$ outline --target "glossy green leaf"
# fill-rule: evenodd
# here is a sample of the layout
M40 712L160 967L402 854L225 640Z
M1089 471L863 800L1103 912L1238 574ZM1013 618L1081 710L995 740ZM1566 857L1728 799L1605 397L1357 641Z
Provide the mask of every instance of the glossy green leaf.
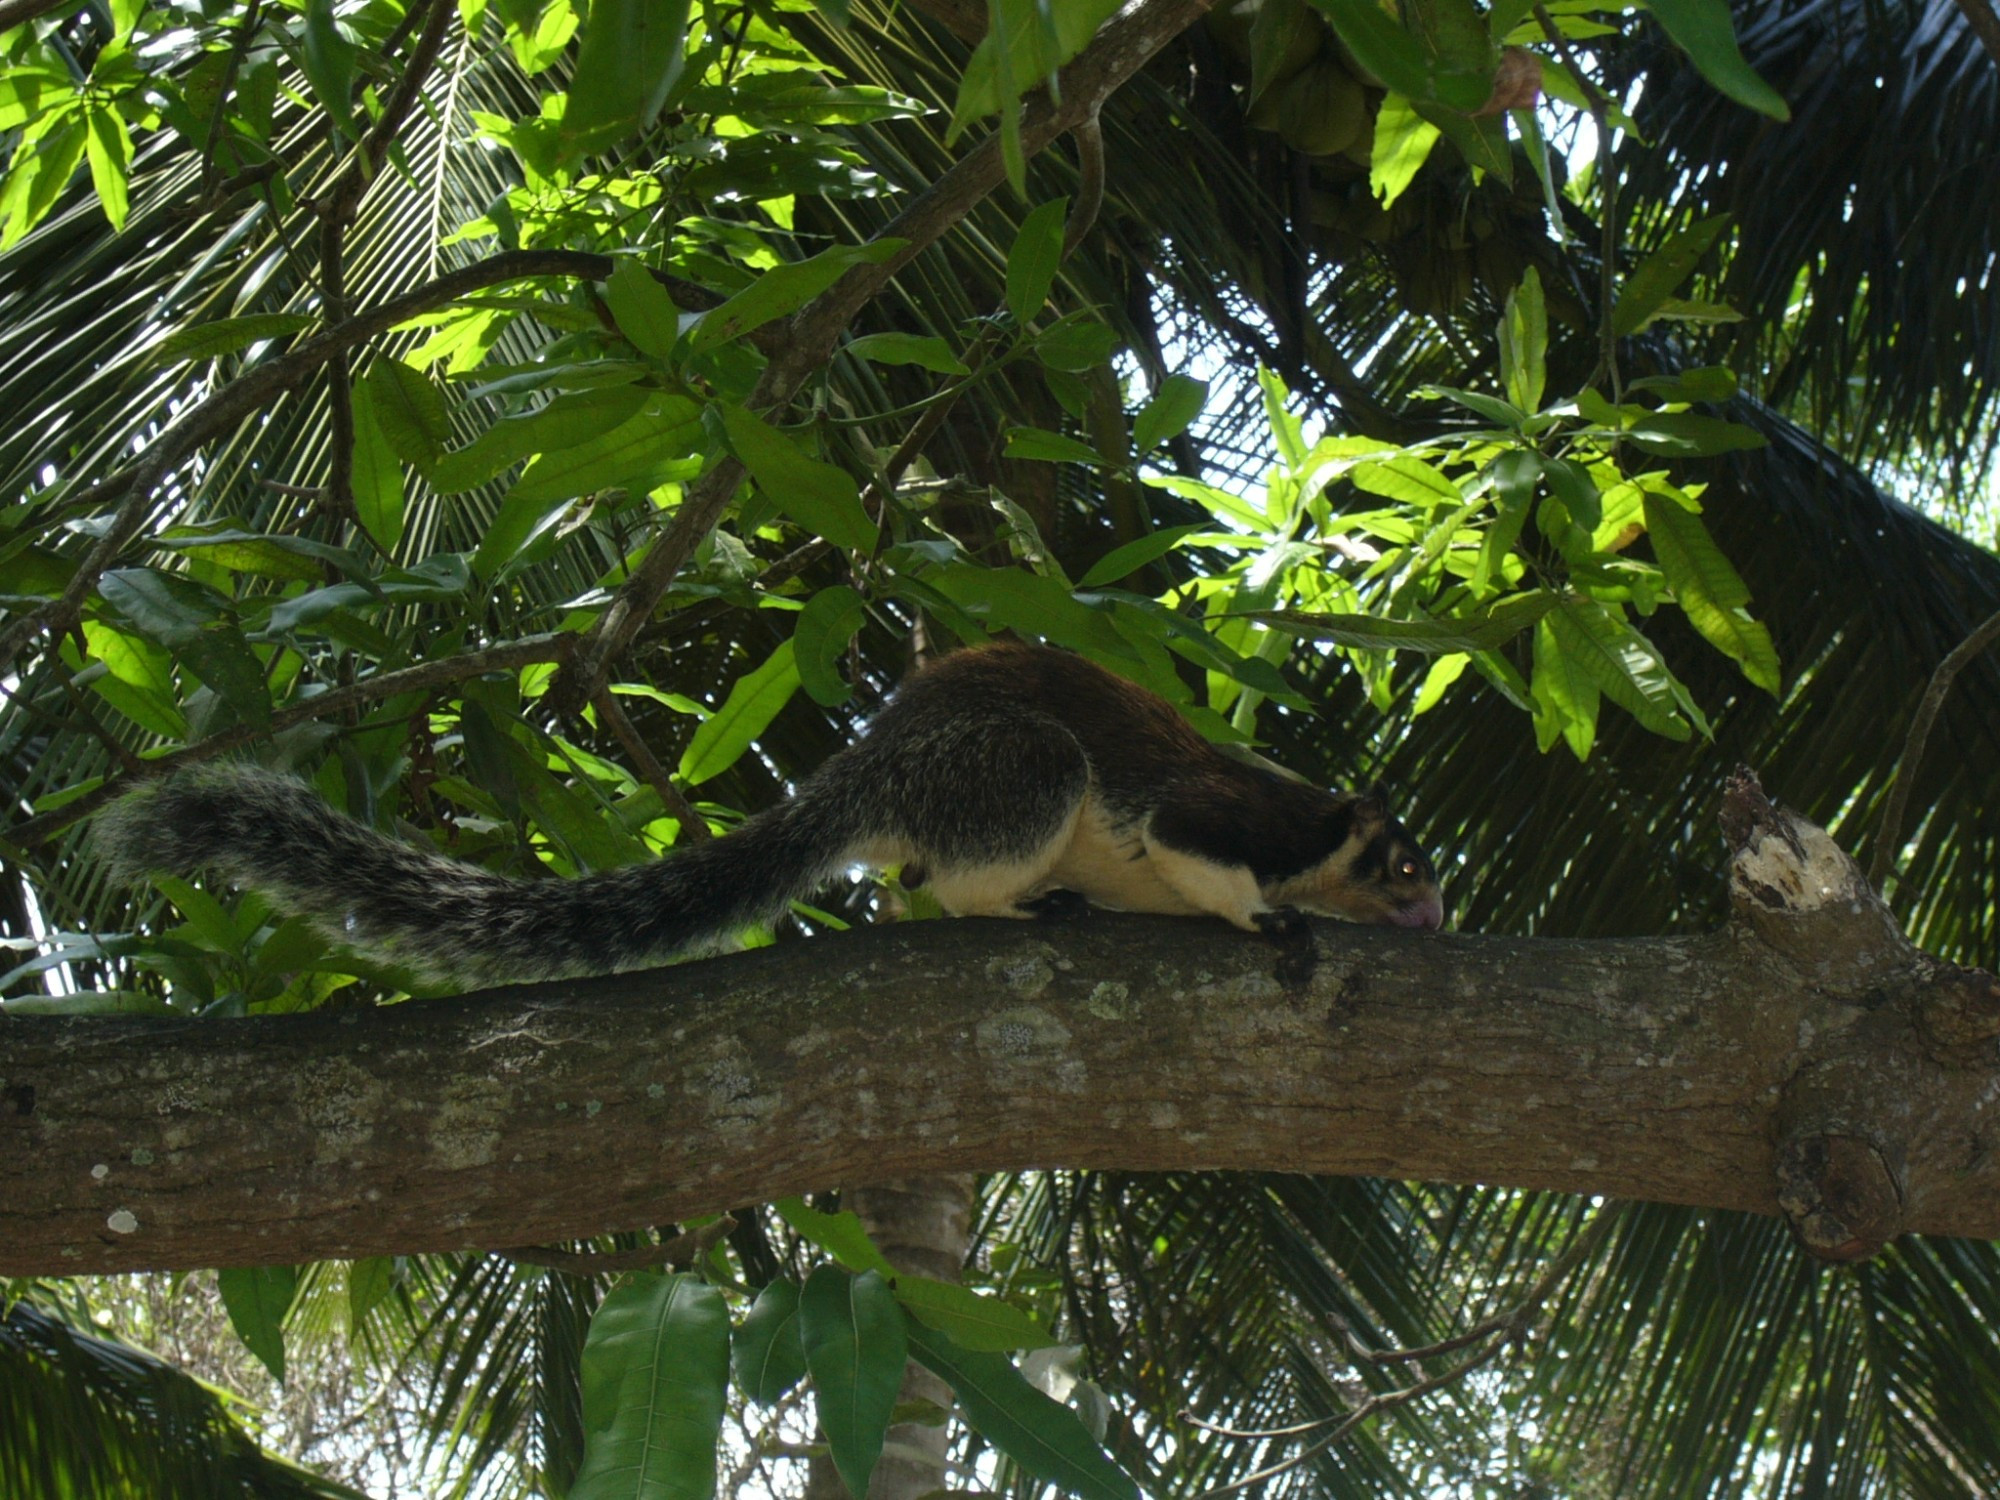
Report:
M1602 694L1639 720L1649 730L1677 740L1690 738L1692 730L1682 715L1664 663L1650 643L1603 605L1587 599L1563 599L1546 618L1567 662L1587 675Z
M846 470L806 455L790 437L743 407L727 403L718 407L732 448L748 469L766 498L782 513L809 532L848 550L869 551L875 547L879 530L862 505L856 481Z
M1034 354L1046 369L1060 372L1081 373L1105 364L1111 360L1121 342L1119 334L1108 325L1089 318L1071 317L1043 332L1034 342Z
M1557 635L1551 617L1546 617L1536 625L1533 641L1533 668L1532 691L1537 710L1536 727L1540 747L1546 751L1559 733L1579 761L1586 761L1593 745L1600 704L1600 692L1592 676L1566 650Z
M1674 233L1633 270L1621 286L1613 313L1613 329L1622 337L1642 329L1688 277L1729 223L1728 214L1708 217Z
M897 254L904 242L881 238L864 245L833 247L802 261L788 263L766 270L748 287L702 317L689 333L689 346L695 353L712 349L776 319L793 313L831 286L856 265L879 262Z
M1754 428L1693 412L1674 413L1651 413L1633 422L1627 431L1627 440L1644 451L1675 457L1698 457L1766 447L1767 439Z
M764 663L735 682L722 707L698 727L680 761L678 776L685 785L698 785L732 766L790 699L800 683L792 639L781 642Z
M637 413L606 432L536 458L509 489L508 499L529 506L558 503L604 488L620 486L635 490L649 489L666 477L677 477L688 461L695 458L702 440L698 405L687 397L649 393Z
M650 399L649 391L622 385L563 394L535 411L502 419L469 444L441 455L429 477L434 488L446 495L482 486L524 458L566 450L609 432L638 415Z
M351 484L358 521L386 555L393 553L402 536L405 511L404 472L386 437L377 414L377 404L384 382L363 380L354 388L352 410L354 436L352 452Z
M393 1290L395 1282L395 1262L393 1257L382 1256L355 1260L349 1264L347 1278L348 1304L347 1314L350 1339L362 1328L371 1313Z
M1505 400L1458 388L1439 386L1425 386L1418 391L1418 395L1446 399L1463 406L1502 428L1519 429L1525 421L1528 414Z
M590 153L605 149L632 134L649 129L683 75L690 0L593 0L580 40L560 132L564 154Z
M304 0L303 65L316 100L343 133L351 133L351 98L359 50L335 19L335 0Z
M772 1207L784 1222L803 1238L825 1251L841 1264L855 1271L876 1270L887 1276L895 1276L895 1271L869 1239L857 1215L849 1211L829 1214L813 1209L796 1197L780 1200Z
M1061 263L1067 198L1058 198L1041 203L1025 217L1008 256L1006 272L1006 305L1017 323L1025 325L1042 309L1050 294Z
M894 1411L908 1357L906 1320L886 1280L875 1270L854 1274L835 1266L821 1265L807 1278L799 1299L799 1333L814 1390L816 1409L836 1467L852 1496L864 1497Z
M842 584L822 589L808 601L795 622L793 638L800 680L809 696L822 705L834 706L849 700L854 688L840 676L837 665L866 616L865 600L852 587Z
M1726 656L1738 663L1749 680L1774 695L1780 692L1780 668L1775 648L1765 627L1746 613L1750 592L1737 572L1713 541L1700 517L1667 499L1648 493L1643 494L1642 504L1648 536L1677 601L1696 630Z
M160 341L152 350L153 361L163 364L184 360L202 360L232 352L258 342L282 337L312 327L316 320L304 314L259 314L200 323L178 330Z
M1035 428L1015 427L1007 430L1005 437L1005 454L1007 458L1057 462L1072 462L1104 467L1106 461L1103 455L1086 443L1063 434Z
M1340 644L1381 649L1408 649L1428 653L1474 652L1495 649L1541 619L1553 607L1555 597L1541 590L1510 597L1473 616L1437 619L1395 619L1348 613L1316 613L1292 610L1252 611L1246 616L1304 638L1332 640Z
M925 1326L945 1334L955 1343L966 1350L998 1352L1056 1346L1058 1342L1033 1316L997 1296L983 1295L966 1286L898 1272L891 1283L898 1301Z
M1780 121L1790 120L1790 111L1783 98L1750 67L1737 44L1728 0L1648 0L1648 8L1673 40L1686 52L1700 73L1722 93L1744 105Z
M663 357L670 353L680 337L680 311L665 287L637 260L627 257L620 259L605 286L605 299L621 332L637 349L648 356Z
M1138 1500L1139 1488L1103 1451L1071 1408L1058 1404L1029 1383L1003 1354L962 1349L943 1334L918 1325L909 1331L910 1354L950 1386L972 1427L1029 1475L1086 1500Z
M584 1449L582 1465L568 1491L568 1500L706 1500L717 1491L717 1449L729 1378L730 1324L722 1294L691 1275L641 1276L607 1294L592 1317L581 1360Z
M943 338L893 333L879 333L854 339L845 346L845 352L852 356L891 366L914 365L944 374L965 375L971 372Z
M1117 583L1143 568L1175 547L1187 536L1208 529L1201 523L1193 523L1157 531L1114 549L1091 567L1078 584L1078 588L1090 588Z
M1430 156L1441 132L1416 112L1408 96L1393 91L1384 98L1377 115L1370 162L1370 191L1387 207L1394 204Z
M1143 455L1183 432L1201 412L1208 392L1207 382L1177 374L1167 377L1133 421L1134 450Z
M94 187L104 211L114 230L123 230L129 209L127 179L133 153L133 147L123 119L115 109L101 105L91 105L88 112L87 154Z
M123 569L106 573L100 581L100 593L107 607L128 623L164 647L251 725L261 726L269 722L270 704L262 665L230 615L228 602L191 580L149 569Z
M360 383L382 436L396 458L428 476L444 454L454 435L449 408L441 391L420 369L388 357L377 357Z
M798 1311L801 1290L798 1283L782 1277L765 1285L732 1338L732 1365L737 1385L753 1401L766 1406L777 1402L803 1378L807 1367L800 1337Z
M282 1322L296 1295L299 1280L297 1270L289 1265L222 1269L217 1274L219 1292L233 1329L242 1341L281 1385L285 1378L285 1355Z
M1498 332L1503 381L1511 404L1525 413L1539 412L1546 381L1547 321L1541 279L1535 268L1529 266L1519 286L1509 295Z

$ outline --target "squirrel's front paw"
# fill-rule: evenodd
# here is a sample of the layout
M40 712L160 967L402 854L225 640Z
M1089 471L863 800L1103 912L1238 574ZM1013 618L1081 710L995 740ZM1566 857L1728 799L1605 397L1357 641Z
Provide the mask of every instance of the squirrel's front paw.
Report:
M1254 913L1251 919L1265 936L1278 941L1290 941L1308 936L1310 930L1305 915L1295 907L1285 906Z

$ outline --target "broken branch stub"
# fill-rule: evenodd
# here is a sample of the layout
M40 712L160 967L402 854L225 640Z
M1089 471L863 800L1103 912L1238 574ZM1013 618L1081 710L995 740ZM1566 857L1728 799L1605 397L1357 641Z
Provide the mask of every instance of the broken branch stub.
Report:
M1963 1190L1964 1169L1994 1146L1995 1122L1986 1118L2000 1080L2000 984L1988 973L1941 963L1912 946L1860 868L1824 830L1770 801L1748 768L1737 769L1726 789L1721 821L1733 851L1730 892L1736 923L1803 981L1807 1000L1800 1012L1793 1055L1779 1092L1773 1159L1777 1204L1804 1250L1824 1260L1851 1261L1873 1255L1940 1198Z

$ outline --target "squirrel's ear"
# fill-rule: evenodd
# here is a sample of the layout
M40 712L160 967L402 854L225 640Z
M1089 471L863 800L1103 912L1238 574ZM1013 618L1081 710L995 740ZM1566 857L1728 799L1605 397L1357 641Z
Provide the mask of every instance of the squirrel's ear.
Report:
M1385 782L1377 780L1355 802L1355 812L1360 819L1371 824L1385 821L1390 817L1388 790Z

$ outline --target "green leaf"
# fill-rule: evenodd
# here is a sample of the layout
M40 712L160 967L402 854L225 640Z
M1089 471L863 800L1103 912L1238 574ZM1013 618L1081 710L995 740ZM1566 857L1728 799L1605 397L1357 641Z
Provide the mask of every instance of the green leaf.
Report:
M405 508L404 478L401 466L384 433L375 408L383 383L364 380L355 387L352 411L354 434L352 458L351 483L358 521L386 555L393 553L402 536Z
M510 488L507 499L525 506L550 506L606 487L621 486L637 491L648 489L668 477L678 477L695 459L701 442L700 407L686 397L655 392L646 394L637 413L597 436L536 458ZM483 541L480 553L488 551Z
M133 150L124 121L114 108L93 103L89 108L87 151L93 182L101 204L114 231L123 229L129 209L127 178Z
M1588 471L1583 465L1569 459L1538 456L1538 463L1553 492L1563 503L1573 521L1587 532L1594 532L1602 521L1602 497Z
M1057 198L1038 205L1023 221L1009 253L1006 270L1006 304L1016 323L1026 326L1047 301L1061 263L1067 198Z
M1692 412L1650 413L1634 422L1627 432L1627 440L1644 451L1676 457L1708 456L1725 452L1766 447L1767 439L1753 428Z
M1138 1485L1112 1461L1084 1427L1077 1414L1031 1386L1004 1354L964 1350L942 1334L920 1326L908 1330L910 1355L950 1385L971 1426L1032 1478L1055 1484L1068 1493L1090 1500L1139 1500Z
M1767 629L1745 612L1750 596L1744 581L1710 537L1700 517L1671 501L1647 492L1642 501L1647 533L1675 598L1696 630L1722 653L1739 664L1748 680L1776 696L1781 688L1780 665Z
M1552 617L1546 617L1537 624L1534 637L1532 694L1537 708L1536 726L1539 745L1546 752L1558 732L1580 762L1586 761L1593 745L1601 697L1594 680L1579 661L1572 658L1556 635Z
M924 1325L947 1335L955 1343L966 1350L998 1352L1053 1347L1059 1342L1028 1313L996 1296L983 1295L965 1286L898 1272L891 1283L898 1301Z
M1717 403L1729 400L1738 393L1739 383L1733 371L1723 366L1709 366L1684 370L1673 375L1646 377L1627 382L1627 392L1643 391L1652 392L1667 401Z
M334 0L306 0L303 33L304 69L316 99L342 133L352 135L351 100L358 50L335 19Z
M1434 97L1430 60L1420 42L1391 15L1371 0L1313 0L1316 9L1329 21L1355 59L1393 93L1411 99Z
M1208 392L1208 383L1183 375L1169 375L1135 418L1133 432L1135 451L1143 455L1183 432L1201 412Z
M1304 638L1333 640L1339 644L1376 649L1408 649L1434 654L1484 651L1496 648L1545 616L1554 605L1554 597L1543 590L1514 595L1477 614L1453 618L1392 619L1351 613L1320 613L1286 610L1248 612L1246 616Z
M795 1197L778 1201L772 1206L781 1219L803 1238L825 1251L840 1263L855 1271L876 1270L887 1276L894 1276L896 1272L869 1239L857 1215L849 1211L827 1214L810 1207Z
M1120 343L1118 332L1105 324L1091 319L1071 317L1052 327L1034 341L1034 351L1037 358L1048 370L1080 373L1108 363Z
M635 133L650 128L683 75L690 0L593 0L581 37L559 136L564 157L600 151Z
M764 1286L732 1340L732 1362L736 1383L749 1399L765 1406L777 1402L803 1378L807 1367L800 1337L798 1310L801 1292L798 1283L782 1277Z
M807 1367L811 1374L820 1424L827 1437L836 1468L853 1496L864 1497L894 1411L908 1357L906 1320L886 1280L875 1270L854 1274L835 1266L821 1265L808 1277L799 1299L799 1330Z
M666 357L680 337L680 311L665 287L637 260L621 257L605 287L605 299L622 334L644 354L655 357Z
M282 1322L296 1295L299 1277L296 1268L289 1266L268 1266L224 1269L218 1272L218 1288L232 1327L242 1341L281 1385L285 1377L285 1360Z
M1084 442L1060 433L1030 427L1015 427L1006 430L1004 455L1008 458L1056 462L1073 462L1102 467L1107 463L1104 456Z
M380 433L397 459L429 477L455 435L448 406L438 387L421 370L393 358L377 357L361 381Z
M593 1315L581 1360L584 1455L567 1500L708 1500L716 1491L717 1448L729 1377L730 1324L722 1294L689 1274L641 1277L608 1293Z
M1546 617L1567 663L1585 673L1602 693L1652 731L1680 741L1691 737L1692 730L1680 712L1678 698L1669 684L1670 674L1652 644L1596 600L1565 599Z
M1509 295L1499 330L1499 339L1503 381L1511 404L1526 414L1539 411L1546 380L1547 321L1542 287L1536 268L1529 266L1519 286Z
M261 727L269 722L270 705L263 667L230 615L228 601L191 580L149 569L124 569L105 573L98 588L106 606L130 625L165 647L251 726Z
M842 468L804 455L791 438L745 408L730 403L718 406L732 448L748 469L767 500L797 525L839 547L855 551L873 551L879 530L863 509L855 479Z
M1093 565L1078 584L1078 588L1091 588L1115 583L1140 570L1175 547L1184 537L1207 529L1203 523L1193 523L1160 530L1114 549Z
M106 674L89 678L89 687L124 716L168 740L184 740L190 729L179 705L172 674L172 658L165 649L136 633L119 631L106 622L87 619L81 623L89 659L102 664ZM76 656L73 640L63 642L63 656L74 671L84 667L86 659Z
M678 776L685 785L698 785L730 767L783 708L801 683L791 638L781 643L764 663L735 682L723 706L698 727L680 761Z
M1723 214L1703 219L1671 235L1628 276L1621 287L1613 312L1613 329L1621 338L1641 330L1683 283L1729 223L1729 215Z
M1500 427L1517 430L1525 423L1528 414L1505 400L1453 387L1426 385L1417 391L1420 396L1447 399L1472 411Z
M560 395L536 411L501 419L467 446L444 453L428 476L434 489L443 494L459 493L483 485L522 459L569 449L615 429L645 409L650 393L633 386L615 386Z
M1357 464L1351 471L1352 482L1360 490L1431 509L1445 503L1456 505L1464 498L1456 484L1433 465L1411 453L1404 453L1388 459Z
M393 1288L395 1280L393 1257L372 1257L353 1261L349 1264L347 1277L349 1334L351 1341L373 1310L386 1298Z
M1790 120L1790 112L1783 98L1747 64L1736 41L1728 0L1649 0L1648 7L1674 41L1687 53L1703 77L1728 97L1779 121Z
M865 602L858 592L843 583L820 590L806 603L794 626L793 639L800 680L809 696L821 705L832 707L849 700L854 688L841 677L836 666L865 617Z
M315 319L301 314L258 314L203 323L181 329L161 340L152 350L152 359L159 364L207 359L231 352L257 342L282 337L313 326Z
M802 261L788 263L764 271L753 284L702 316L688 334L690 350L697 353L713 349L771 321L791 314L834 284L854 265L884 261L899 251L905 242L893 239L879 239L860 246L836 246Z
M1422 118L1405 95L1393 91L1384 98L1378 112L1371 151L1369 188L1386 209L1395 203L1430 156L1440 134L1438 128Z
M891 366L915 365L938 373L961 376L971 373L943 338L894 333L881 333L854 339L845 346L845 352L852 356Z

